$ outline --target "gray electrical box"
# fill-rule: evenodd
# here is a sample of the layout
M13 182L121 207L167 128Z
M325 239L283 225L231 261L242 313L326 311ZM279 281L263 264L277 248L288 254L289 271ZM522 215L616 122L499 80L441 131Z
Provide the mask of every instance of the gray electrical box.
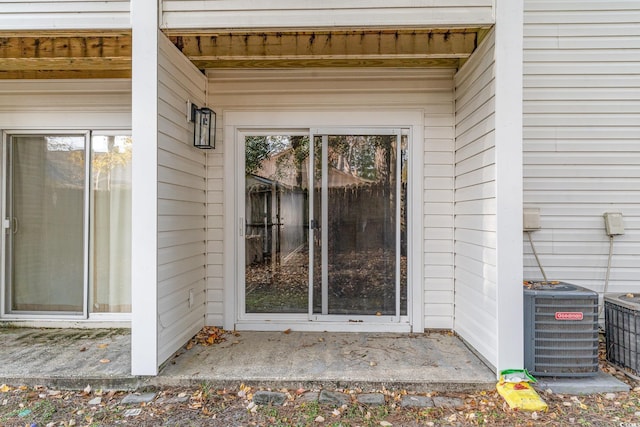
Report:
M620 235L624 235L624 226L622 213L614 212L608 212L604 214L605 226L607 235L611 236Z
M541 229L540 220L540 210L537 208L523 208L523 231L533 231Z

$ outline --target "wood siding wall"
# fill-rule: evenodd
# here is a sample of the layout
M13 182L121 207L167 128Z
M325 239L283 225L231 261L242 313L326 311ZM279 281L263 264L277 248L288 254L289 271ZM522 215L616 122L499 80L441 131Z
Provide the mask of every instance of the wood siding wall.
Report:
M259 2L249 0L164 0L162 4L162 27L167 29L190 28L223 28L244 29L267 28L339 27L402 26L437 27L456 25L483 24L490 24L494 22L492 0L403 0L391 2L380 0L355 1L325 0L321 2L310 0L275 0Z
M604 212L621 212L624 216L626 234L615 238L609 292L638 292L640 288L640 142L640 11L640 4L637 0L593 1L566 0L562 1L525 0L524 53L524 206L540 208L542 229L531 234L549 279L568 281L602 293L605 281L609 244L602 216ZM525 235L524 243L524 278L536 280L543 279Z
M0 80L0 129L59 129L68 130L77 129L81 130L100 129L129 130L131 126L131 80L84 80L44 80L40 81L26 80Z
M203 152L193 147L193 125L186 120L186 104L188 99L200 106L204 105L206 78L164 36L160 34L158 122L158 362L162 363L184 344L204 326L206 303L205 283L206 279L206 192L205 188L206 156ZM193 306L189 306L189 292L193 293Z
M210 71L210 104L217 106L219 127L225 109L355 109L400 109L417 108L424 109L424 152L411 154L424 156L424 182L416 184L424 186L424 307L426 328L453 328L453 141L454 137L453 108L453 70L362 70L348 70ZM218 148L208 155L208 190L209 194L208 251L209 263L207 324L214 325L222 324L224 305L223 294L223 179L233 177L235 165L223 165L223 148L219 142ZM219 128L218 141L223 141Z
M130 15L130 0L42 0L38 1L20 0L3 0L0 7L0 30L49 30L82 29L90 30L103 29L126 29L131 28Z
M455 76L455 101L456 105L455 130L456 141L455 150L455 330L487 359L493 363L496 359L498 320L496 316L496 238L495 99L494 34L492 31L471 58Z

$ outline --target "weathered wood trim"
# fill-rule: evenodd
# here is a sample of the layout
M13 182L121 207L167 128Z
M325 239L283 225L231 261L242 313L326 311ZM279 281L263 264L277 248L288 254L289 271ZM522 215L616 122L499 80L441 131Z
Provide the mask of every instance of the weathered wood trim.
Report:
M423 29L353 29L286 31L203 32L199 33L170 31L166 32L174 44L200 69L213 68L293 68L316 67L438 67L457 68L460 60L467 59L477 46L478 32L482 28L465 28Z
M8 79L35 78L131 78L132 37L130 31L107 31L103 32L89 31L80 32L56 31L35 32L31 31L6 31L0 33L0 78Z

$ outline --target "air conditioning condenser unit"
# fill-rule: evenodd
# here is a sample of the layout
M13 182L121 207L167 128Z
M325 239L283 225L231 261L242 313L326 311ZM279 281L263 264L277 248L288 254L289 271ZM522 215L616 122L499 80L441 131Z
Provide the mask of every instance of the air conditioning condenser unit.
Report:
M581 377L597 375L598 370L598 293L566 282L528 282L524 289L524 336L525 368L535 376Z
M615 365L629 369L637 375L640 374L640 295L630 294L612 294L605 296L604 300L606 343L606 357L608 361Z

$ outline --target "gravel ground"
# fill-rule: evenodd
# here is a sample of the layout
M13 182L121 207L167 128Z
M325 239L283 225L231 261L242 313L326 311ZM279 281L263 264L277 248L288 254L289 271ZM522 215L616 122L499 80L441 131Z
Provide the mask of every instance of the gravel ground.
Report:
M599 426L640 427L640 383L637 378L607 363L605 359L604 344L601 342L600 369L629 384L631 391L622 393L606 393L576 396L555 394L547 390L538 390L548 407L548 411L538 412L511 410L501 396L495 390L473 393L424 394L425 397L445 397L459 403L453 407L443 406L416 408L403 407L401 403L407 396L418 395L410 390L331 390L344 393L345 401L334 405L317 403L317 393L308 393L314 390L274 390L285 397L283 405L259 405L254 397L259 390L238 384L236 389L216 389L205 383L193 388L172 387L140 390L136 392L95 390L88 386L83 390L58 390L40 386L0 385L0 427L109 426L121 425L132 426L400 426L471 426L480 425L503 426ZM222 339L223 330L217 335L208 330L196 335L189 345L214 345ZM361 393L377 393L384 396L384 405L366 405L356 400ZM132 398L144 401L128 403Z
M400 405L402 398L412 392L404 390L370 390L384 394L386 404L369 406L357 402L356 397L361 390L340 390L351 398L342 406L322 405L315 401L305 401L306 390L277 390L288 397L282 406L256 405L252 398L256 390L240 385L237 390L223 390L210 388L205 384L195 388L171 388L142 390L132 396L147 392L154 395L150 401L139 403L124 403L123 399L132 397L130 392L92 390L88 387L81 391L54 390L43 387L18 387L0 386L0 426L36 426L40 427L69 426L266 426L461 426L484 425L517 426L539 425L556 426L576 425L585 426L640 426L640 387L619 373L633 387L631 392L574 396L554 394L542 391L542 396L549 406L547 412L511 411L495 390L473 394L449 393L444 396L461 399L464 403L457 408L405 408Z

